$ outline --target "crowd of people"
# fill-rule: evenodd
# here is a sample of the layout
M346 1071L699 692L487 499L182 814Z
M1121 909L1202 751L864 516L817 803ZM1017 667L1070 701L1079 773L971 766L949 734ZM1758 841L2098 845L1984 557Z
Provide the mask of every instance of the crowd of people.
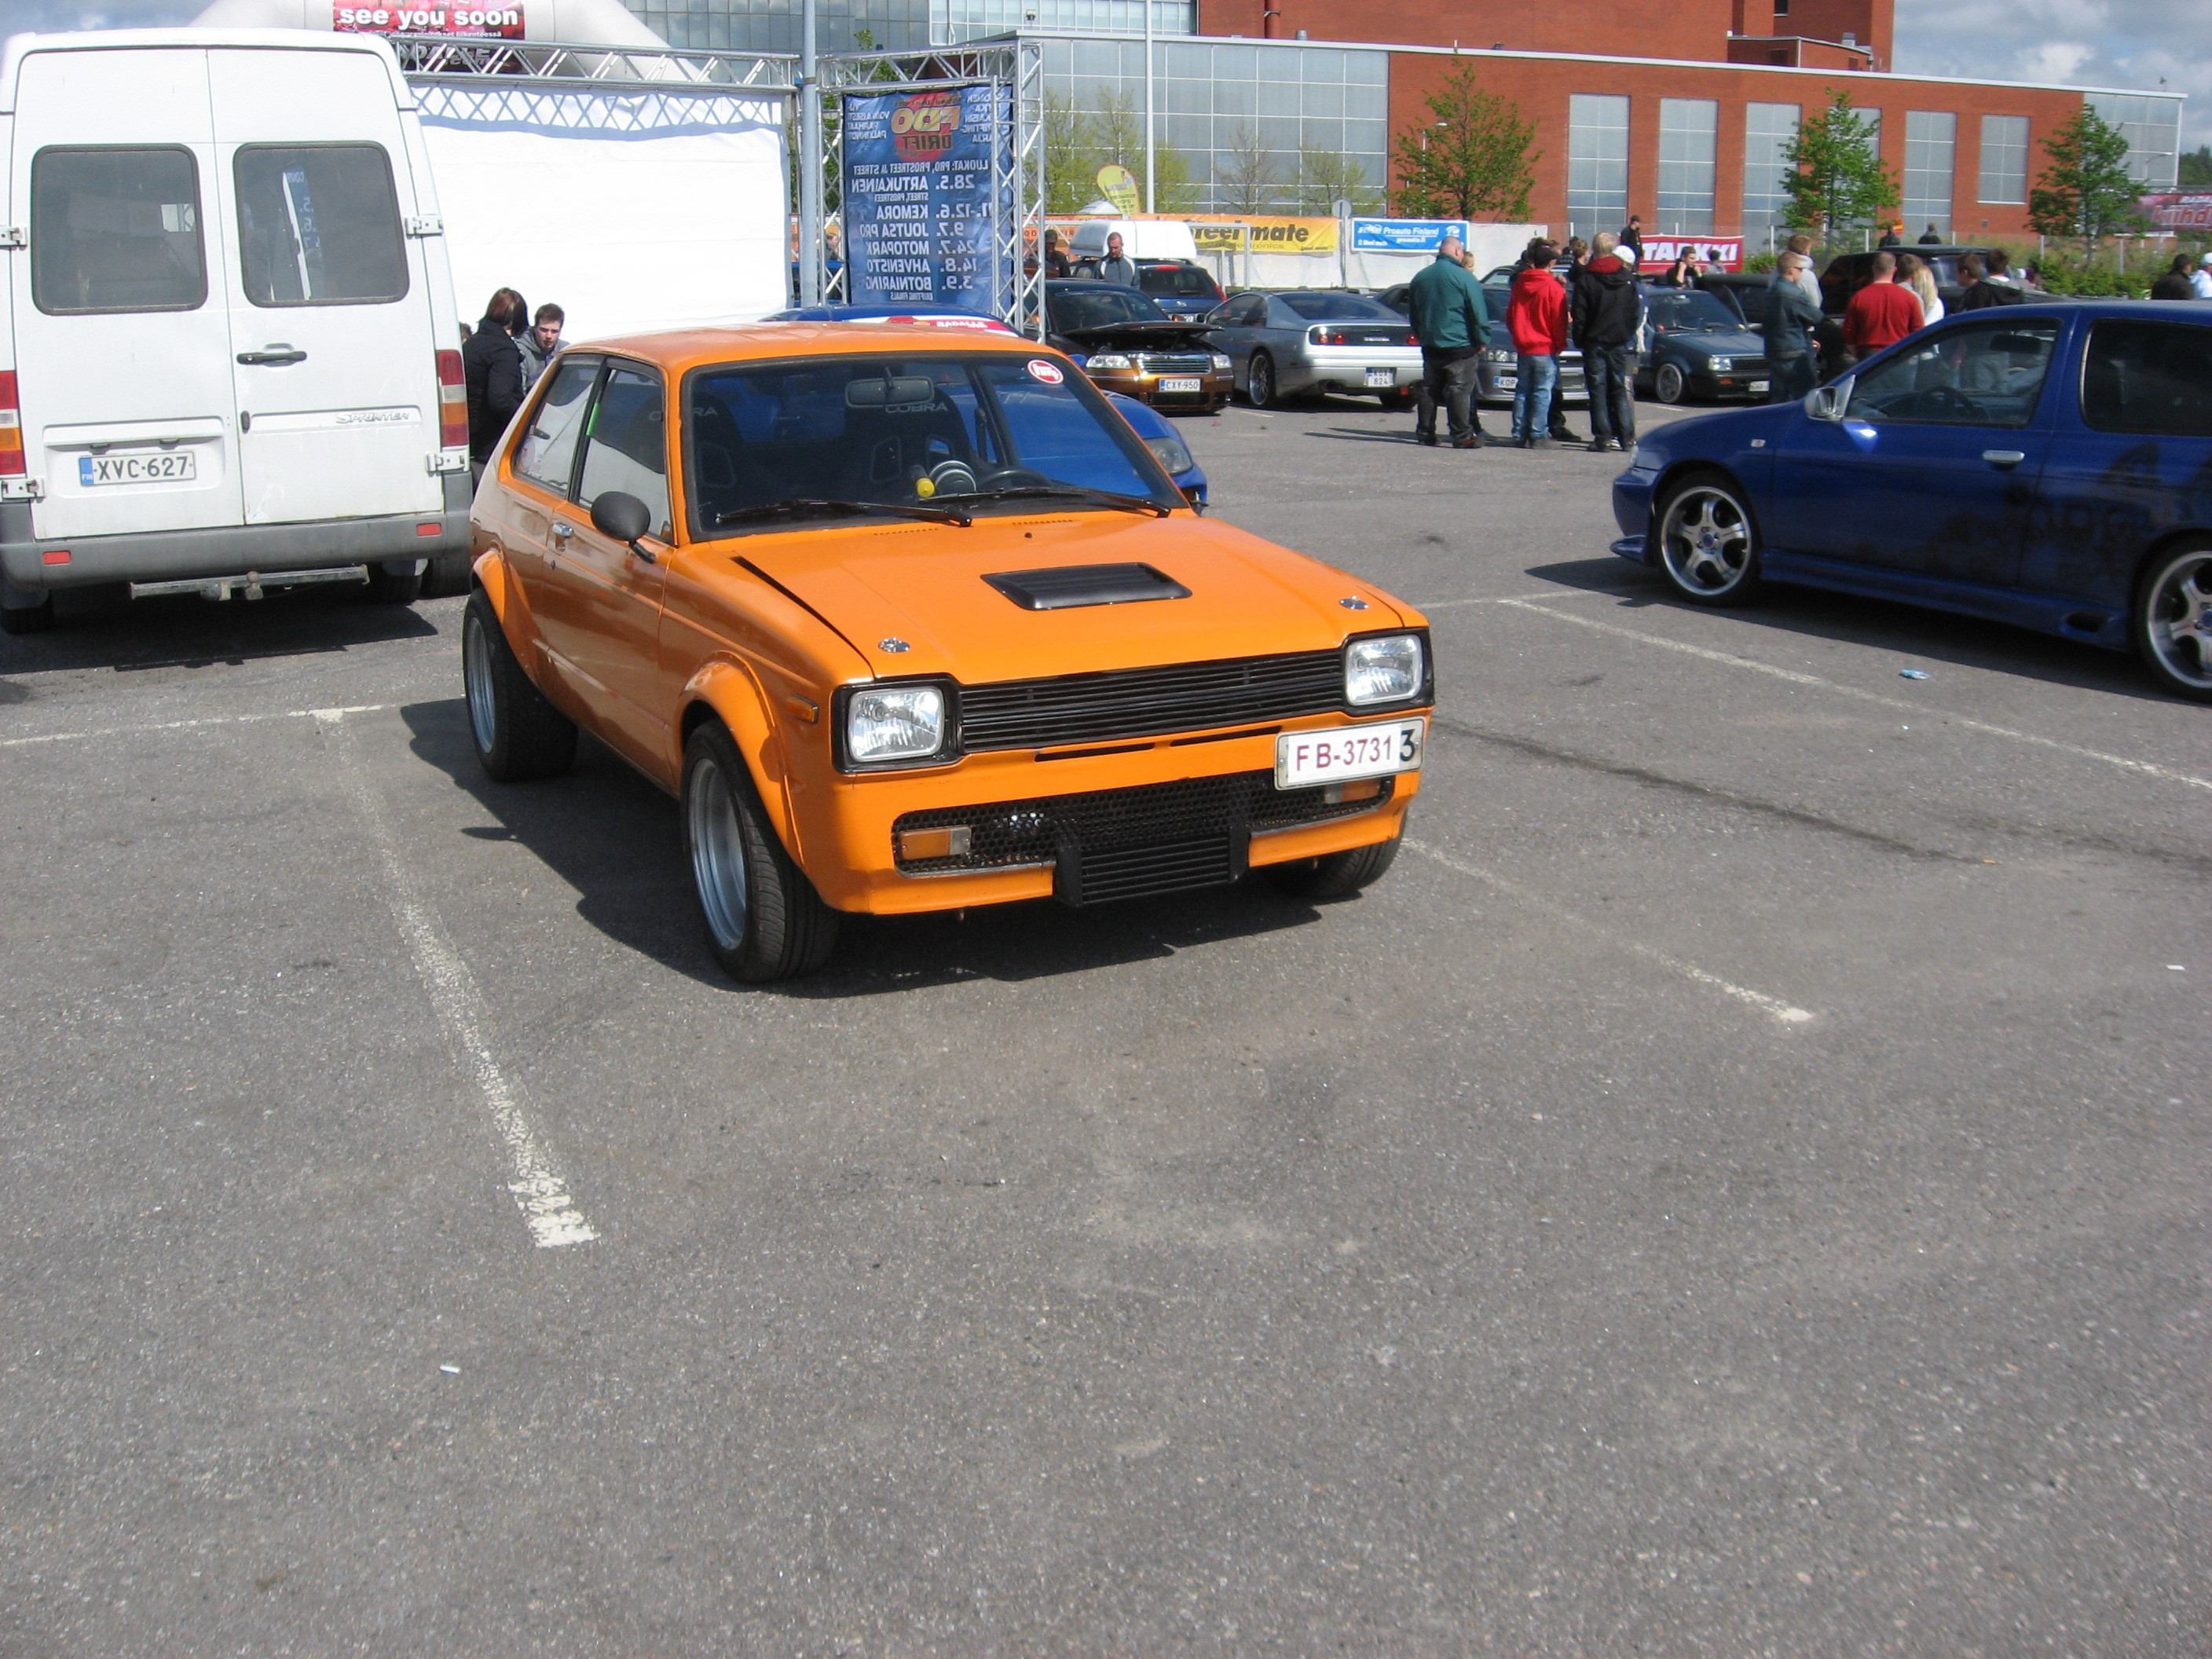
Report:
M533 315L521 294L504 286L494 293L477 326L469 333L461 351L466 389L471 465L478 480L491 453L528 392L558 349L566 314L558 304L540 304Z

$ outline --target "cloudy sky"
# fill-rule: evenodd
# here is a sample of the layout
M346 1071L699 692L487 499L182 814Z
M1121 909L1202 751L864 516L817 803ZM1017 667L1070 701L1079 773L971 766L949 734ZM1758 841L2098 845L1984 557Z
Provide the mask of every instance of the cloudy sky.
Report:
M2185 110L2185 144L2191 148L2212 141L2212 0L1899 0L1894 69L1899 72L2157 89L2163 76L2167 89L2191 94ZM126 27L189 21L204 0L0 0L0 34L17 30Z

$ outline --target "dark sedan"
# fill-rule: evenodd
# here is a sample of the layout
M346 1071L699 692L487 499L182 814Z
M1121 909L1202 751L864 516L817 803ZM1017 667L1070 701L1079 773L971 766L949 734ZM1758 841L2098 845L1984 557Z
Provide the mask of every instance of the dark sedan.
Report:
M1713 295L1701 290L1652 285L1645 289L1645 318L1639 340L1638 391L1666 404L1746 398L1765 399L1770 387L1762 332Z
M2133 649L2160 684L2185 697L2212 702L2212 307L2091 302L1980 309L1917 333L1800 402L1719 412L1646 429L1633 461L1613 487L1621 556L1655 568L1682 598L1704 605L1741 604L1769 580L1893 599L2000 621L2113 649Z
M1203 325L1168 318L1149 297L1133 289L1079 278L1048 281L1043 286L1048 342L1070 356L1101 389L1119 392L1158 408L1213 411L1230 401L1233 387L1230 359L1212 347Z

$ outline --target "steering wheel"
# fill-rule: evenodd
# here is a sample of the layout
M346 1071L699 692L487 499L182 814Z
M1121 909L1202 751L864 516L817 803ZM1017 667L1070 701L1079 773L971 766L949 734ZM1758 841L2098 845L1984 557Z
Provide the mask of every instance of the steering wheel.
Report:
M1987 412L1983 406L1954 386L1936 386L1920 389L1912 400L1915 413L1926 418L1942 420L1966 421L1985 416Z
M980 481L981 488L985 490L1009 488L1051 487L1056 481L1038 471L1024 466L1010 465L983 474Z

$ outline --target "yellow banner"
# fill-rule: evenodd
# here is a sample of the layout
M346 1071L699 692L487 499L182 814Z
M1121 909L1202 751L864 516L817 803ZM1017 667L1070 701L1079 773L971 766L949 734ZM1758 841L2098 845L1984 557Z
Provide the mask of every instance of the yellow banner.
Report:
M1241 252L1244 246L1244 227L1249 226L1251 252L1277 253L1334 254L1339 248L1338 223L1334 218L1215 215L1191 216L1189 220L1196 246L1203 252Z

